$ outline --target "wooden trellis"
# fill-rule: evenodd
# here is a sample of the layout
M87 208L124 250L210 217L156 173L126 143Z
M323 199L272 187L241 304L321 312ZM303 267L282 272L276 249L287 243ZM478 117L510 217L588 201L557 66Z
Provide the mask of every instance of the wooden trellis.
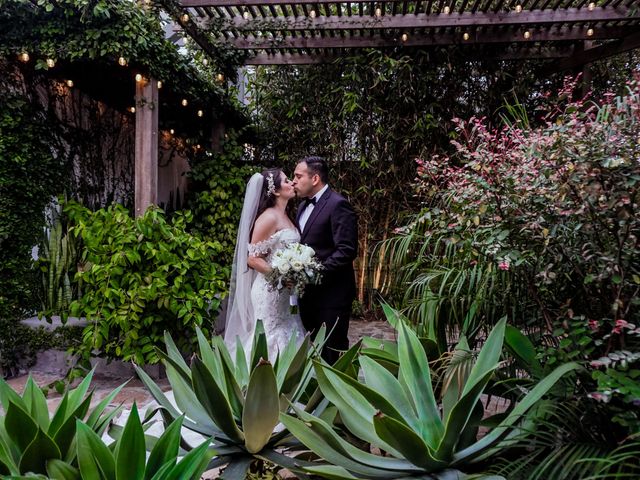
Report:
M598 59L640 47L640 0L443 0L356 2L338 2L330 0L180 0L171 12L178 24L207 52L220 46L247 51L247 64L300 64L326 62L355 50L368 48L395 49L429 48L456 44L472 58L518 59L537 58L561 59L553 63L557 69L574 68ZM205 34L210 26L215 26L216 35Z

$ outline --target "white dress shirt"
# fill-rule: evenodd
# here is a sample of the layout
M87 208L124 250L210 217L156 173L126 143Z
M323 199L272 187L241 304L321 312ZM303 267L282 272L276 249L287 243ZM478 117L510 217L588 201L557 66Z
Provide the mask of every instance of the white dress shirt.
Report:
M302 213L299 220L300 231L303 232L305 228L307 222L315 206L314 204L308 204ZM328 188L328 184L327 184L311 198L314 198L317 202Z

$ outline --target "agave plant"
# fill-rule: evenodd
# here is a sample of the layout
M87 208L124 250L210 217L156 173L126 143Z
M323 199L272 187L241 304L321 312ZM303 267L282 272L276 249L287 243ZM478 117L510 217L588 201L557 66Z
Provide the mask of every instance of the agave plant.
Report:
M17 476L28 473L47 474L54 478L58 478L54 473L63 464L73 467L77 464L76 451L77 440L76 420L84 420L85 427L100 437L111 421L119 413L120 407L107 413L106 408L124 385L117 388L108 395L89 413L93 392L87 394L93 374L92 370L75 389L65 393L52 417L50 417L44 394L30 376L21 397L5 382L0 379L0 403L5 414L0 416L0 476Z
M212 438L212 446L219 455L208 467L226 464L224 478L244 479L251 464L256 458L266 460L288 468L297 468L292 459L276 451L293 441L288 432L279 425L279 414L289 409L291 405L306 401L309 410L319 405L321 397L317 394L309 396L312 369L311 358L316 356L325 334L324 328L320 331L313 344L308 335L298 348L293 337L272 365L268 360L267 342L262 323L258 322L249 358L238 340L234 363L221 337L214 337L211 343L197 330L199 350L188 366L169 335L165 336L167 353L159 352L175 396L176 407L142 369L137 368L138 374L160 406L165 424L184 414L183 427ZM351 349L338 364L336 368L345 370L355 355L356 348Z
M295 408L296 417L286 414L281 415L281 419L291 433L330 465L305 466L304 471L335 479L392 479L405 477L420 478L457 478L462 474L458 469L472 462L480 460L497 451L515 435L521 433L520 425L525 415L548 390L567 372L578 367L577 364L566 364L556 369L532 388L497 426L478 441L475 436L474 412L482 407L480 397L497 369L501 354L506 320L502 319L491 331L470 370L463 375L451 376L443 388L442 408L437 404L426 353L417 336L402 322L398 322L398 374L394 375L374 360L366 356L360 356L359 361L364 378L364 384L320 362L313 362L320 390L337 408L342 423L351 435L386 452L386 456L378 456L361 450L344 440L326 420Z

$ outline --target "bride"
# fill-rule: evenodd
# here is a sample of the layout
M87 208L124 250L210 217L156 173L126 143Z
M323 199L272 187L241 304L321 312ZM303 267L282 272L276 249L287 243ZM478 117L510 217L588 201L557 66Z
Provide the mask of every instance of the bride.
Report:
M287 207L290 200L295 197L294 187L281 169L273 168L253 175L248 182L238 232L231 278L227 318L224 339L231 352L235 351L238 336L246 352L250 350L257 319L263 321L267 341L270 361L274 361L279 351L283 351L294 334L299 343L303 341L304 331L299 315L290 313L289 294L288 288L276 291L270 289L264 276L272 270L270 263L272 255L289 244L300 241L300 235L288 213Z

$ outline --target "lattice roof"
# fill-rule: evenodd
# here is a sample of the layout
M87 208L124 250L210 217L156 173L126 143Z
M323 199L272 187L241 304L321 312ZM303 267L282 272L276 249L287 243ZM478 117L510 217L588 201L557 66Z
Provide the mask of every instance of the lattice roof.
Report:
M179 8L173 8L172 15L185 31L207 52L220 45L248 52L247 64L299 64L325 62L359 49L372 48L429 48L456 44L472 58L518 59L523 58L559 58L555 65L559 70L575 67L603 57L640 47L640 0L404 0L369 2L338 2L331 0L179 0ZM204 33L212 24L218 33L213 37Z

